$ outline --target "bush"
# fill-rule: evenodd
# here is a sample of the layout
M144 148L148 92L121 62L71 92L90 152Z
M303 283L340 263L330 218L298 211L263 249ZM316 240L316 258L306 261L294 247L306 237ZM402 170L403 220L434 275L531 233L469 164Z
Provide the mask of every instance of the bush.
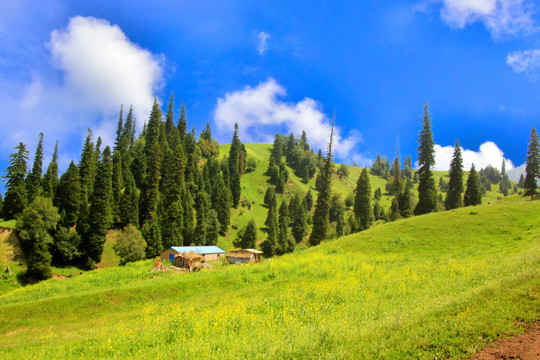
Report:
M115 252L120 258L120 265L124 265L129 262L132 262L144 259L145 253L146 243L141 233L137 228L130 224L123 229L117 237L116 241L113 247Z

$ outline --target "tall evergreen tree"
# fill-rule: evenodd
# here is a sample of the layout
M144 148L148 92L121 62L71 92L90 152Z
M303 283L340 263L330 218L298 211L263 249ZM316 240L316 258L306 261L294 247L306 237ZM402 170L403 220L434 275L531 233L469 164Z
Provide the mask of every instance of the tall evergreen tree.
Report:
M275 161L273 162L277 165L281 164L281 158L283 154L283 148L282 135L278 134L276 134L274 140L273 147L271 151L271 158Z
M161 236L160 228L156 219L150 219L142 228L142 234L147 244L145 251L146 257L150 259L158 256L164 249Z
M115 151L113 157L113 162L112 185L112 193L111 202L112 220L114 224L120 223L120 204L122 193L124 186L123 181L122 160L122 156L120 151Z
M229 189L226 185L220 172L217 177L215 192L216 192L216 198L214 203L214 207L217 213L218 219L220 224L220 228L219 233L224 236L226 232L230 223L231 194Z
M25 183L25 177L27 173L27 168L28 152L24 144L21 141L15 148L17 152L10 154L9 166L6 169L3 177L6 189L3 207L3 215L5 219L13 219L17 215L23 212L27 204L27 195Z
M220 224L218 218L217 212L213 209L210 209L209 214L208 212L207 228L207 232L206 241L205 245L216 245L218 241L220 228Z
M81 189L79 171L77 166L72 160L66 172L64 172L60 178L56 196L55 199L55 206L58 207L61 217L62 224L67 227L73 226L77 221L79 216L81 195L80 194Z
M133 175L129 171L125 184L125 189L121 196L119 209L120 221L124 227L131 224L137 227L139 223L138 204L139 200L138 197L138 193Z
M469 173L467 181L466 188L464 195L464 201L463 199L464 206L471 206L480 205L481 203L482 194L480 188L480 183L478 175L473 164Z
M195 245L206 245L207 241L207 226L209 211L210 210L209 201L207 193L202 190L197 193L196 210L196 221L195 235Z
M328 221L330 207L331 191L331 178L333 170L332 160L333 156L333 150L332 152L334 130L335 116L334 114L331 130L327 153L323 168L320 174L321 177L319 194L317 198L317 202L313 220L313 229L308 242L313 246L318 244L327 237L329 226L329 219Z
M251 219L245 227L238 231L237 238L234 244L237 247L243 249L254 249L256 245L257 235L257 228L254 219Z
M370 225L372 220L371 212L372 214L371 197L371 187L367 168L364 168L357 182L356 193L353 210L359 226L361 230L368 229Z
M276 254L279 248L278 241L279 230L277 213L276 206L268 208L268 214L266 222L268 236L266 240L261 243L261 248L265 255L265 256L269 257Z
M187 129L186 107L184 102L183 101L180 108L180 112L177 126L179 133L180 137L185 144L185 138L187 130Z
M186 194L183 198L183 202L182 203L184 211L183 216L183 221L184 221L182 234L184 242L184 245L189 245L195 242L194 238L195 226L194 203L193 198L190 192L186 190Z
M35 152L34 161L31 173L28 176L26 180L28 203L32 202L36 197L40 195L42 191L41 184L43 156L43 133L40 133L39 136L38 145Z
M58 183L58 141L56 141L55 147L51 161L43 178L42 184L43 192L42 196L53 199L55 194Z
M117 128L116 133L115 142L113 150L116 152L120 144L124 127L123 116L123 105L121 105L117 124Z
M446 210L456 209L463 206L463 193L464 189L463 182L463 161L461 152L461 148L459 144L459 140L456 140L453 157L450 165L449 174L450 180L449 178L448 189L445 204Z
M313 206L313 197L311 191L311 189L309 189L304 199L306 203L306 210L309 212Z
M175 125L174 118L174 95L171 91L171 93L167 109L165 120L165 128L167 136L167 140L170 145L173 140L173 136L174 137L178 130Z
M155 141L151 147L147 156L148 165L147 182L145 187L141 195L139 208L140 224L144 224L147 220L154 219L157 215L157 210L159 202L159 190L161 178L161 168L162 154L161 147L158 141Z
M526 174L524 184L525 191L525 195L530 195L533 197L538 187L537 182L538 178L540 178L540 150L539 137L537 132L533 126L531 131L526 162Z
M88 131L83 148L79 165L79 170L81 185L81 196L87 196L87 202L93 191L95 175L96 173L96 164L94 160L95 153L93 141L92 142L93 136L92 132L89 128ZM83 201L82 197L80 201Z
M307 212L306 208L305 201L301 201L296 211L295 212L291 212L292 216L292 233L297 243L301 242L306 233L307 227L307 218L306 214Z
M507 174L506 171L506 163L504 159L502 160L501 177L501 181L499 185L499 190L504 196L508 196L511 188L511 184Z
M411 217L412 213L411 202L411 198L410 187L408 186L404 186L404 189L401 195L399 203L400 203L400 216L404 218L408 218Z
M240 176L240 160L241 144L238 133L238 125L235 123L234 131L229 154L229 167L230 186L232 197L232 204L234 208L238 207L240 200L241 193Z
M431 212L436 211L437 201L437 192L434 179L430 168L435 165L435 156L433 136L431 128L431 116L428 109L428 104L425 102L423 121L422 123L423 127L420 133L418 143L418 159L417 159L419 166L418 174L419 178L418 195L419 199L414 211L415 215L419 215Z
M290 238L288 230L290 222L289 213L287 204L284 199L281 204L279 209L278 230L278 248L277 250L279 254L284 254L293 251L295 244L290 242L289 239Z
M111 212L110 201L112 194L112 168L111 153L108 145L103 151L101 160L97 172L95 187L89 211L89 228L87 233L83 235L83 245L85 253L88 259L87 266L90 268L94 268L96 264L101 261L102 254L107 232L110 225Z

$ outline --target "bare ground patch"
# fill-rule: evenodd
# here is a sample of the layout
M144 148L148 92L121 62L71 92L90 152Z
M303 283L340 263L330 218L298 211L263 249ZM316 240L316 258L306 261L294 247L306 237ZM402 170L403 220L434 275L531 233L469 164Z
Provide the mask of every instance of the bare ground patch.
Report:
M510 359L533 360L540 360L540 323L538 323L526 327L526 331L521 335L513 337L501 339L493 343L480 352L471 357L472 360L489 360Z

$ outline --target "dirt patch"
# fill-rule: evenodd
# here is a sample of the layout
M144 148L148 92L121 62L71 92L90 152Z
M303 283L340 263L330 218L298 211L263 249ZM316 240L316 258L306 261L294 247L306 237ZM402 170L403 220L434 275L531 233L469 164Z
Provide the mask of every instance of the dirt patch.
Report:
M525 333L515 337L502 339L495 342L490 345L482 351L474 355L471 359L476 360L514 359L529 360L540 360L540 323L526 327Z

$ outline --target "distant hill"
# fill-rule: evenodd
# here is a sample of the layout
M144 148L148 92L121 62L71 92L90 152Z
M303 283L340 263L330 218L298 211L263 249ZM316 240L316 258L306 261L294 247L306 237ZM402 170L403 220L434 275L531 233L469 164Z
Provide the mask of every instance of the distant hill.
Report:
M525 163L517 167L507 171L508 178L512 181L517 182L519 182L521 175L525 176L526 174L526 165Z

